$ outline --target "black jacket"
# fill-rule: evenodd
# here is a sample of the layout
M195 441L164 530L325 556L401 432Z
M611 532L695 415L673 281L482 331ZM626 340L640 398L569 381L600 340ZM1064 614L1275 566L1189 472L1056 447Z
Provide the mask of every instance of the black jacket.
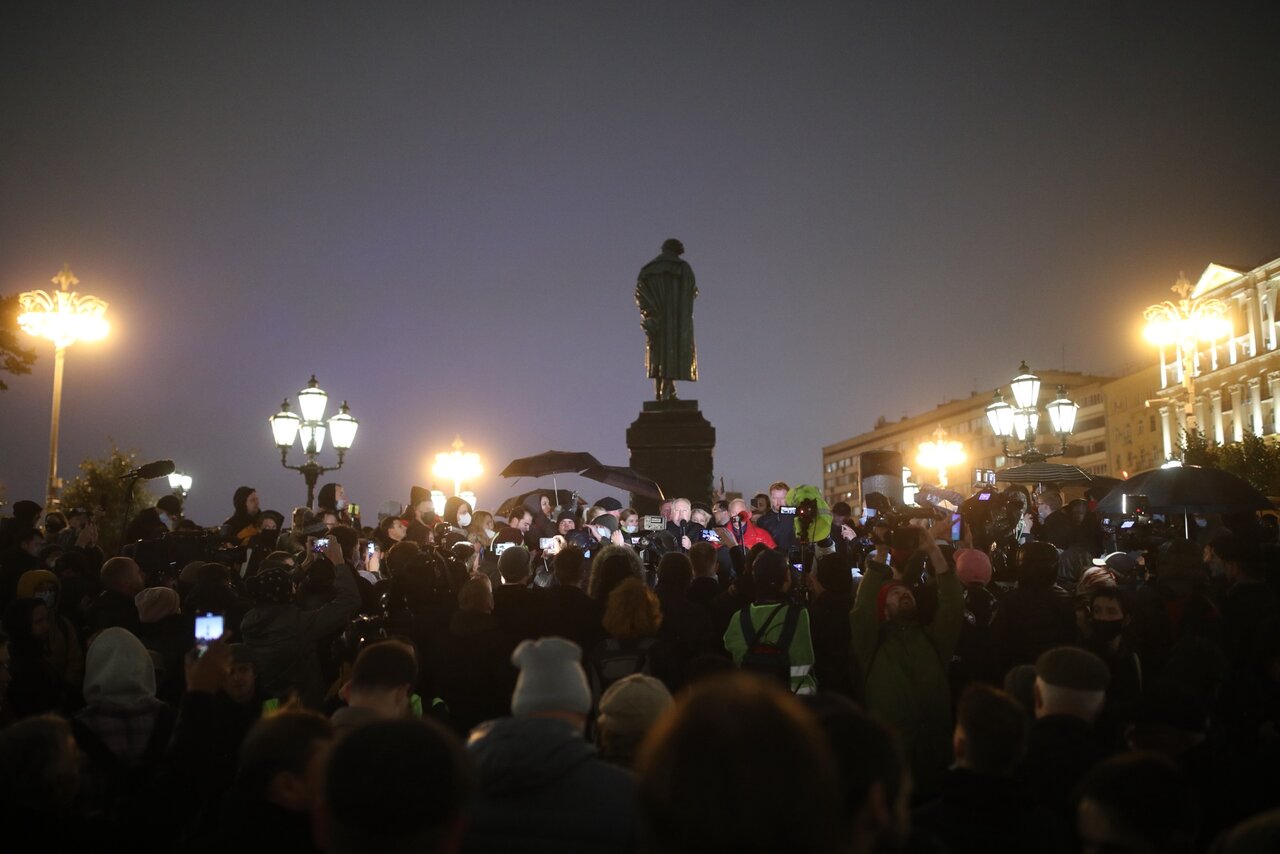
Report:
M84 629L82 636L86 641L98 632L111 627L122 627L137 636L141 634L141 624L134 598L114 590L105 590L86 608Z
M1006 851L1012 854L1032 850L1047 852L1070 852L1070 828L1057 816L1032 801L1014 778L990 775L955 767L943 780L941 797L914 810L912 816L912 826L927 831L945 843L953 854L1001 854Z
M493 589L495 607L493 615L500 627L515 644L527 639L535 639L545 635L547 607L546 593L543 589L526 587L522 584L505 584Z
M589 650L606 637L602 624L604 609L603 604L593 599L578 587L554 586L546 589L543 597L546 617L545 626L546 634L563 637L577 643L585 651Z
M1066 821L1073 821L1075 812L1074 795L1079 784L1087 773L1106 757L1107 753L1092 725L1078 717L1067 715L1052 715L1037 719L1030 729L1027 752L1016 776L1028 795L1035 803L1052 811Z

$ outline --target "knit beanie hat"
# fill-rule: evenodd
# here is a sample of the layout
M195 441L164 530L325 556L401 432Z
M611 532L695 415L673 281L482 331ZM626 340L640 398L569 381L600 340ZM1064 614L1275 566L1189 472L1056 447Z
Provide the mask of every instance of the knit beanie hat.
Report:
M610 496L606 496L594 504L607 512L617 511L623 509L622 505L617 499Z
M600 701L598 723L600 729L619 734L644 734L666 709L673 705L673 699L665 685L659 680L643 674L632 674L616 681L605 691Z
M181 570L178 577L179 582L192 585L196 584L199 580L199 573L205 562L198 560L187 562Z
M503 580L509 582L518 582L529 574L530 551L524 546L512 545L503 551L498 560L498 570Z
M293 584L288 574L284 569L277 567L272 567L263 570L248 580L247 584L248 592L258 602L277 604L286 604L291 601L293 593Z
M169 587L151 587L141 590L135 597L135 602L141 622L145 624L154 623L169 615L179 613L181 605L178 594Z
M1036 676L1049 685L1079 691L1098 692L1106 690L1110 680L1109 668L1097 655L1077 647L1064 646L1048 650L1040 656L1035 665Z
M877 618L879 622L883 622L887 618L886 611L887 598L890 592L895 588L900 587L910 589L903 583L896 580L891 580L880 588L877 599Z
M978 549L956 549L955 556L955 569L958 579L964 584L979 584L984 586L990 582L992 577L992 566L989 556Z
M586 714L591 710L592 696L581 664L582 650L576 643L559 637L549 637L536 640L527 640L517 646L511 657L512 662L520 671L513 694L511 705L513 716L520 717L543 712L566 712Z

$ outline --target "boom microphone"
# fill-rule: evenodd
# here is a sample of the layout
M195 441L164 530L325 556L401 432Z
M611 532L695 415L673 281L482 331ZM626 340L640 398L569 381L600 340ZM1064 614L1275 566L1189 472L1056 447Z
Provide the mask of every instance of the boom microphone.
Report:
M168 476L176 470L176 466L173 460L158 460L140 466L120 477L120 479L154 479Z

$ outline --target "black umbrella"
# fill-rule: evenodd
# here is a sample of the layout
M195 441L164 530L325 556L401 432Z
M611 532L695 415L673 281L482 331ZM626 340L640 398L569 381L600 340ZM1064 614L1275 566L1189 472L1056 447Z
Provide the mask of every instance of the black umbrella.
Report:
M1022 464L999 471L996 475L997 481L1009 483L1031 484L1038 483L1087 483L1092 481L1093 477L1077 466L1044 462Z
M661 501L666 498L656 482L628 467L597 465L580 472L580 476L639 495Z
M551 499L554 506L567 508L575 501L575 493L570 490L540 488L506 499L495 512L495 516L509 516L516 506L522 505L525 499L532 495L544 495Z
M576 473L588 468L600 465L599 461L591 454L584 452L567 452L550 450L534 456L516 459L509 463L499 475L509 478L530 477L539 477L561 473Z
M1219 469L1185 465L1150 470L1135 475L1112 489L1098 504L1098 510L1103 513L1117 514L1125 511L1124 495L1145 495L1148 508L1160 512L1205 513L1224 513L1274 509L1272 503L1261 493L1243 479Z

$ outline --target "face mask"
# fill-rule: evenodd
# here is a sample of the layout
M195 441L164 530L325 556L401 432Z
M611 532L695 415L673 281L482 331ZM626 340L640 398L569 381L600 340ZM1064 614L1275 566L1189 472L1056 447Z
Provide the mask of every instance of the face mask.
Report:
M337 499L335 502L335 508L339 511L344 510L347 506L347 501L344 499Z
M464 528L470 524L472 517L470 513L462 513L457 516L457 525Z
M160 520L168 529L172 530L173 526L170 518L167 513L161 512L159 515Z
M1100 620L1094 619L1092 624L1094 636L1099 640L1105 642L1109 642L1117 637L1121 634L1123 627L1123 619L1117 620Z
M485 532L490 540L494 539L496 537L497 533L496 529L490 529Z
M610 538L611 534L610 529L603 527L597 527L596 530L597 536L601 539L606 539Z
M35 593L35 598L42 600L49 609L53 608L56 602L57 594L53 591L44 591Z
M638 530L638 526L634 525L625 525L622 529L625 533L630 534L635 534Z

